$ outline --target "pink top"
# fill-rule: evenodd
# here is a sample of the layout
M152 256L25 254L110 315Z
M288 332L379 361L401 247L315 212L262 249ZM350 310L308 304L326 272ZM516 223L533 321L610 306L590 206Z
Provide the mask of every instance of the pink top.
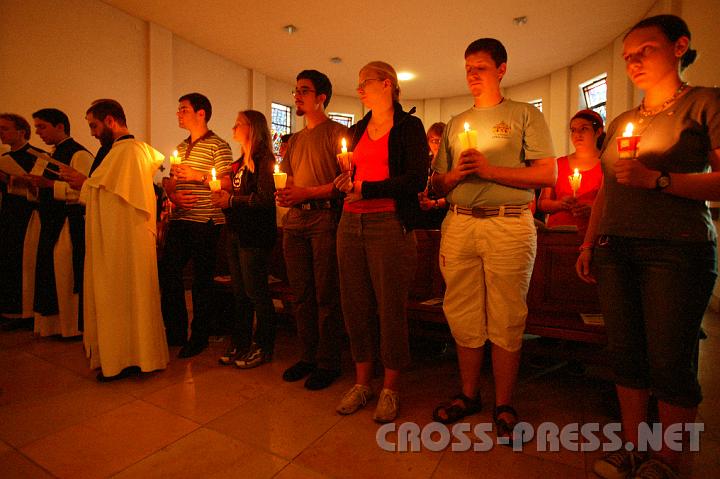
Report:
M353 161L356 165L354 180L367 181L381 181L389 178L388 148L389 132L382 137L375 140L370 139L366 130L353 151ZM353 213L367 213L390 212L395 211L395 200L390 198L378 198L376 199L364 199L351 203L345 201L344 210Z
M579 171L582 176L580 187L577 193L578 202L592 205L598 193L602 179L602 173L601 164L599 161L592 169ZM562 157L557 159L558 171L558 176L554 191L555 199L558 200L566 196L573 196L572 188L568 177L572 175L574 171L570 169L569 162L567 157ZM564 225L575 225L582 228L587 222L586 218L581 219L573 216L571 212L566 210L561 210L557 212L550 214L547 223L548 227Z

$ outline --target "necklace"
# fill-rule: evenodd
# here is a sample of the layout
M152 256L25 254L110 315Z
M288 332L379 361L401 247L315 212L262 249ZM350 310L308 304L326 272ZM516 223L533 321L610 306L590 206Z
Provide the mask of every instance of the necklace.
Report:
M638 111L641 117L649 117L657 114L665 109L677 99L687 87L687 82L682 82L679 87L671 97L665 100L662 104L657 107L648 110L645 106L645 99L643 98L639 107L638 106Z

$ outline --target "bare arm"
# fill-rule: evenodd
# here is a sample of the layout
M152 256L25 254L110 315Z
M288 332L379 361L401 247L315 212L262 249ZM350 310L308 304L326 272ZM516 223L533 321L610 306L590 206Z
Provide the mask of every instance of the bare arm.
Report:
M604 213L605 200L604 197L604 179L593 204L589 221L588 228L586 232L579 256L575 266L578 276L584 281L590 283L595 283L596 281L592 275L590 269L595 241L597 237L597 232L600 221Z

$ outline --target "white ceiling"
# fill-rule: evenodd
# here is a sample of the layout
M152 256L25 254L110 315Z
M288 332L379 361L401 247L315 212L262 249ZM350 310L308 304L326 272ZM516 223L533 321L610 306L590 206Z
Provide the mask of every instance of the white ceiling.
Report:
M293 84L300 69L315 68L329 75L336 93L353 96L359 69L370 60L386 60L399 71L406 70L416 74L416 79L401 83L402 97L410 99L441 98L468 94L464 79L463 54L467 44L480 37L495 37L503 42L509 53L508 72L502 84L509 86L543 76L553 71L575 63L602 48L644 16L656 0L603 0L599 1L543 0L365 0L361 1L285 0L250 1L244 0L103 0L134 16L163 26L186 40L269 77ZM299 31L290 36L281 28L289 23L295 25ZM526 15L529 21L523 26L513 25L513 18ZM343 58L341 64L330 63L331 56Z

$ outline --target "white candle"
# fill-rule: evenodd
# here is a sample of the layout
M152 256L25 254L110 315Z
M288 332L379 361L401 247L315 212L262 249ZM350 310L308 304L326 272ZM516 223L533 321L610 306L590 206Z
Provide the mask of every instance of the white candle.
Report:
M275 167L273 177L276 189L280 189L285 188L286 184L287 177L287 173L279 171L279 164L276 164Z
M341 149L341 153L337 156L340 167L343 172L350 172L352 169L352 153L347 151L347 143L345 138L342 138L341 145L342 143Z
M575 167L573 175L568 176L573 193L573 197L576 197L578 191L580 187L582 178L582 174L579 173L579 169Z
M181 164L181 160L178 156L178 151L176 150L174 150L173 155L171 155L169 160L171 165L177 165Z
M478 134L476 130L470 129L470 125L466 122L464 125L464 131L458 134L461 145L463 151L468 149L477 147L477 140Z
M214 167L211 172L212 178L213 179L209 181L209 186L211 191L219 191L221 188L221 181L216 179L216 170Z

